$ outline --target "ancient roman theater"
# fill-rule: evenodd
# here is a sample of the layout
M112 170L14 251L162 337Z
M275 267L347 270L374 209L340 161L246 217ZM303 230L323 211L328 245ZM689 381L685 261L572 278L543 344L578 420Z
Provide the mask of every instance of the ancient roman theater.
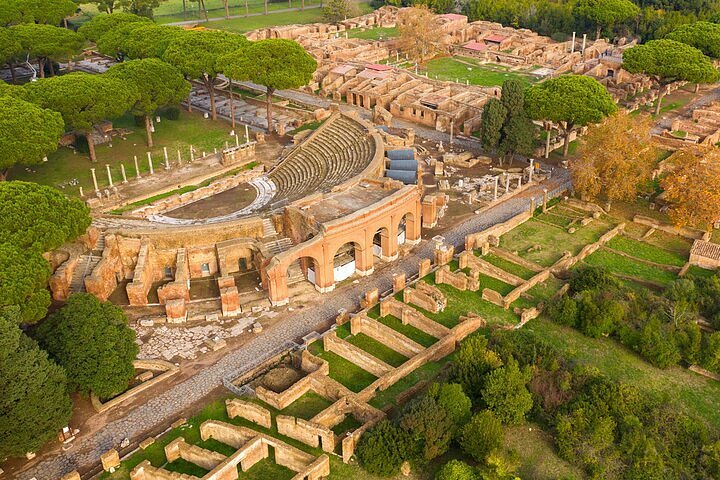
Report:
M199 298L220 298L223 317L241 313L241 301L265 295L273 306L287 304L295 286L312 284L321 293L332 291L336 284L352 276L371 274L377 263L396 260L401 245L418 243L421 232L422 189L412 143L395 136L392 148L384 146L391 134L377 129L356 115L341 113L334 107L320 127L296 136L293 144L284 148L270 166L256 162L255 141L222 150L221 162L229 167L243 166L233 175L225 176L191 192L170 196L119 215L98 215L87 243L94 247L93 255L70 255L54 273L51 283L54 299L63 300L74 291L83 290L118 304L132 306L162 305L168 322L182 322L188 319L188 303ZM197 285L191 297L191 282Z

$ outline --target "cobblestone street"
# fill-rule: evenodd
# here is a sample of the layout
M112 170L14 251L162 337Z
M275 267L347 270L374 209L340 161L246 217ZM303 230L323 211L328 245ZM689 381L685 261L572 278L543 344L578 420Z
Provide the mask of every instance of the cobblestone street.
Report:
M434 243L425 241L415 251L392 266L324 297L322 303L293 312L286 321L278 322L244 345L230 352L216 363L199 371L194 375L164 391L144 404L132 410L122 418L109 422L93 434L78 439L70 450L51 457L39 457L33 465L17 476L22 480L29 480L34 477L40 480L55 480L71 470L87 471L99 462L100 454L112 448L117 448L123 439L128 438L134 441L142 440L148 431L159 428L177 419L185 409L201 401L220 385L230 373L246 371L261 363L267 356L287 342L295 341L312 332L323 330L332 322L341 308L353 311L359 307L359 298L369 289L376 287L382 292L391 288L393 273L403 272L410 276L417 273L419 259L432 257ZM552 180L540 186L535 185L522 194L497 205L449 229L444 235L447 243L454 245L459 250L463 249L465 236L470 233L480 231L505 220L529 207L530 198L534 198L537 206L542 198L542 189L547 187L551 195L557 194L570 185L565 171L554 173Z

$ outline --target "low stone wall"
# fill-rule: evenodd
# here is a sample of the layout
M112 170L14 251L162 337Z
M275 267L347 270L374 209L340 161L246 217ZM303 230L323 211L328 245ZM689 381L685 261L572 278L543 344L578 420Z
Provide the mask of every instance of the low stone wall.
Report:
M226 407L229 418L233 418L240 417L269 429L272 428L272 419L270 411L254 403L235 398L226 400Z
M106 301L117 286L117 277L122 276L123 268L119 252L117 248L110 247L103 250L102 258L89 276L85 277L84 281L85 287L87 292L92 294L102 301Z
M493 247L489 250L496 256L521 266L525 268L534 272L539 272L543 270L543 267L537 264L527 260L522 257L511 252L506 251L496 247Z
M276 416L276 422L278 433L294 439L314 448L321 447L324 452L333 452L335 448L335 434L331 429L314 422L294 417L282 415Z
M523 294L535 286L548 280L551 275L551 269L547 269L538 273L526 282L514 289L503 298L503 307L506 309Z
M459 257L459 268L469 268L472 275L476 272L495 278L503 282L514 286L518 286L524 284L525 280L506 271L498 267L475 255L473 251L468 250L461 253Z
M363 350L348 342L339 338L334 331L323 336L323 344L326 351L335 353L357 365L377 377L381 377L391 371L393 367Z
M611 230L602 235L599 240L591 244L586 245L576 256L572 256L568 253L560 260L549 269L556 275L563 273L579 262L583 260L606 244L613 238L622 232L625 227L625 223L621 223Z
M710 237L709 233L694 229L683 227L679 227L672 225L663 223L653 218L639 215L635 215L633 218L633 223L635 223L646 226L675 235L679 235L686 238L694 240L702 240L709 241Z
M420 280L415 284L415 288L406 287L403 291L403 301L408 304L412 303L423 309L432 313L437 313L443 311L447 302L445 295L438 289Z
M148 389L174 375L180 372L179 368L172 363L162 360L155 359L153 360L134 360L133 364L136 369L143 370L150 370L156 372L162 372L161 374L136 386L122 394L104 403L103 404L95 394L91 394L91 402L96 412L102 413L111 409L133 398L140 393Z
M391 315L401 320L402 324L408 324L425 332L436 338L441 338L449 334L450 330L446 327L430 319L412 307L404 303L397 300L393 297L388 297L381 302L381 316Z
M165 454L168 462L172 462L181 459L194 464L206 470L212 470L225 461L227 457L217 452L205 449L198 446L187 443L183 437L179 437L165 446Z
M70 283L71 285L73 275L79 261L79 256L76 254L71 256L57 268L49 280L49 286L54 300L59 301L66 301L70 295Z
M362 333L373 339L386 345L401 354L407 357L411 357L421 352L424 348L417 343L393 329L379 322L364 315L356 315L350 320L351 334L356 335Z
M488 242L490 237L492 236L498 239L504 234L515 228L528 220L532 218L533 214L532 210L528 210L513 217L505 222L497 224L483 231L467 235L465 241L465 250L470 251L481 247L484 243Z
M435 278L436 284L448 284L461 291L475 291L479 290L479 282L478 278L469 276L462 272L451 272L448 265L445 265L436 271Z

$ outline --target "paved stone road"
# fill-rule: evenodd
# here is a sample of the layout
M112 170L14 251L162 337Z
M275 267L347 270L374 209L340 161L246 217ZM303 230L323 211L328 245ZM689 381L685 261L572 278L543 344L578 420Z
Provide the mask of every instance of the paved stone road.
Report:
M196 375L173 387L132 411L123 418L109 423L93 435L77 441L72 450L42 461L17 477L26 480L35 477L39 480L54 480L74 469L87 469L96 464L101 453L117 446L125 437L135 439L147 431L175 420L184 409L201 400L222 384L222 380L229 372L252 367L270 351L286 342L296 340L307 334L324 328L336 316L339 309L344 308L351 311L358 308L359 299L369 288L378 287L381 292L392 288L392 273L405 272L408 276L416 274L419 260L423 258L432 258L433 242L424 242L410 255L404 258L393 267L361 280L359 284L341 290L327 297L322 304L300 311L288 321L275 325L248 343L227 355L215 364L200 371ZM536 185L517 198L512 198L454 227L445 234L446 242L462 250L465 236L470 233L480 231L505 220L527 208L532 196L538 205L542 197L542 188ZM552 193L568 186L567 174L558 171L548 186Z

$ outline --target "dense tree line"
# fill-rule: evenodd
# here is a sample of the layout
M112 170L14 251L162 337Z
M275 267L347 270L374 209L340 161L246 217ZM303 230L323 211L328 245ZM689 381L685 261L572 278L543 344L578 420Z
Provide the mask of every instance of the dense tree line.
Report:
M597 267L585 267L574 272L570 284L570 291L549 306L548 316L558 323L576 328L589 337L612 336L660 369L683 363L689 365L698 364L710 370L720 373L720 332L704 334L697 322L700 317L706 318L716 329L720 329L720 278L716 275L707 278L690 276L676 280L659 295L645 289L633 290L621 283L605 269Z

